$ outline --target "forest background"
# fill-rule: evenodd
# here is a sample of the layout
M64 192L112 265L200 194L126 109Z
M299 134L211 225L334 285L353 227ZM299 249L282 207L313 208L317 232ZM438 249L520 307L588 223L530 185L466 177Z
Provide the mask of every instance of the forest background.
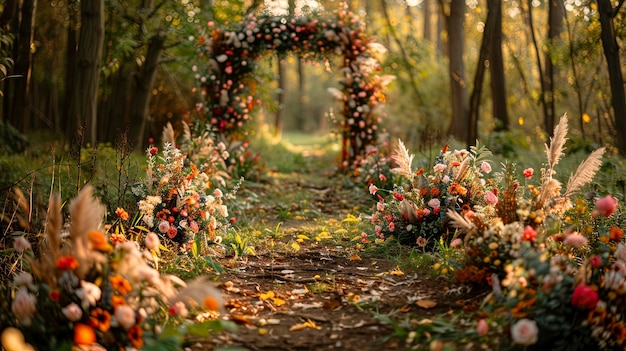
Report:
M452 138L471 146L478 138L496 152L514 153L517 148L529 148L536 140L545 141L563 112L570 116L574 150L610 143L621 154L626 155L626 107L619 44L626 33L622 30L624 19L623 1L543 0L393 0L352 0L347 5L365 21L367 34L389 50L381 59L382 73L397 77L388 88L384 123L388 132L423 151ZM0 10L1 108L6 151L21 151L28 141L12 131L28 134L42 130L77 144L114 143L122 135L141 151L152 137L158 139L164 124L189 118L198 102L196 69L209 64L197 49L197 37L212 21L217 27L244 20L250 14L297 16L336 10L337 1L141 0L51 0L5 0ZM326 133L336 103L327 89L338 85L340 58L329 57L327 64L293 56L266 57L258 72L257 100L260 106L255 123L268 123L275 134L288 130Z

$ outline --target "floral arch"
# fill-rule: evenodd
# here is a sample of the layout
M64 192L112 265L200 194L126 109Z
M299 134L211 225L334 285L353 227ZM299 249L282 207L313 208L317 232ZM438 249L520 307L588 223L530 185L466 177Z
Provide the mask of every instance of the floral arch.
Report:
M365 34L362 20L345 9L340 9L333 18L293 17L276 16L258 17L251 16L228 28L220 28L210 21L207 25L208 33L199 37L200 54L207 57L209 64L196 75L200 82L203 103L198 106L198 112L212 128L235 139L240 139L246 122L252 118L256 81L254 76L256 63L265 53L294 53L303 58L327 61L330 55L343 55L342 67L343 77L341 81L342 91L334 91L333 95L343 102L343 121L339 123L342 135L342 159L341 168L349 168L365 154L368 145L375 144L380 121L380 113L378 107L384 100L382 89L386 80L377 74L381 67L373 55L385 49L381 45L373 43Z

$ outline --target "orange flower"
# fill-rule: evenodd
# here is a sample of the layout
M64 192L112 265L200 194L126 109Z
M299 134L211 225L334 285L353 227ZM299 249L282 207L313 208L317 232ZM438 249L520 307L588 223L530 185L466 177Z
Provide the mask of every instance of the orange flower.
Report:
M91 345L95 343L97 339L96 334L93 328L87 325L80 323L74 324L74 344L79 345Z
M467 194L467 189L455 182L454 182L449 186L448 191L451 195L459 195L463 196Z
M417 177L418 176L421 175L424 171L424 167L420 167L416 172Z
M56 264L56 268L60 270L74 270L79 267L79 263L74 257L70 256L62 256L57 259Z
M120 296L116 295L112 295L111 297L111 301L114 311L115 309L115 308L122 305L126 305L126 302L124 298Z
M118 207L115 212L118 217L123 220L127 220L129 219L129 215L126 210L120 207Z
M456 161L453 161L449 164L453 167L457 167L460 166L460 162Z
M430 189L430 195L433 197L438 197L440 194L440 190L436 187L434 187Z
M141 328L136 324L135 324L127 331L127 335L129 340L133 346L137 349L141 349L144 343L142 336L143 332Z
M92 230L88 232L88 239L92 249L103 252L108 252L112 250L111 246L110 246L105 237L102 233L96 230Z
M206 296L208 297L205 297L203 302L204 306L207 310L214 311L218 311L220 307L219 302L217 299L211 296Z
M107 332L110 328L111 316L109 312L99 307L92 310L90 314L89 325L94 328L96 328L103 332Z
M109 279L113 289L120 293L122 295L124 295L131 291L132 291L132 287L130 283L120 275L114 275L116 276L111 276Z
M613 226L610 230L609 236L611 240L612 240L616 242L622 241L621 240L624 234L624 231L621 229L615 226Z
M615 323L612 327L612 332L615 337L619 343L624 343L625 340L626 342L626 328L624 324L620 322L619 323Z
M428 188L422 188L420 191L420 196L424 197L425 196L428 194Z

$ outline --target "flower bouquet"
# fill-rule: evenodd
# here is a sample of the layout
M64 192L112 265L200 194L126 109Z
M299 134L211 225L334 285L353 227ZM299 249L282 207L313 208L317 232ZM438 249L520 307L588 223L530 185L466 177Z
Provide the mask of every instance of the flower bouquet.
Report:
M23 259L15 265L23 267L8 286L3 285L1 292L0 330L2 334L2 347L8 351L33 349L52 350L86 349L93 350L128 350L146 348L157 350L178 350L188 327L201 323L199 319L209 310L215 317L222 306L220 294L206 281L193 282L188 285L177 277L161 275L153 266L151 252L159 249L159 238L152 232L147 235L144 245L131 241L112 243L101 229L105 209L92 195L92 186L85 186L69 206L71 223L67 226L63 225L60 197L51 196L43 241L36 248L36 256L32 245L23 237L15 238L14 247ZM221 322L211 321L203 325L205 332L222 326Z
M175 146L175 138L173 128L168 124L164 130L164 143L162 151L152 145L147 151L148 161L146 183L137 183L132 192L139 197L138 205L142 221L149 230L158 233L164 238L177 244L181 250L199 250L203 247L198 245L209 240L219 240L218 232L226 230L230 220L227 207L224 202L232 194L224 194L222 190L214 185L226 186L225 180L229 177L225 170L226 166L224 160L230 156L223 143L215 143L206 132L199 137L193 138L187 126L185 126L180 148Z
M369 185L369 192L378 199L375 210L371 217L371 221L374 225L376 238L382 240L392 235L398 238L402 244L417 245L432 249L442 239L449 244L455 235L447 225L446 212L451 211L465 214L475 211L490 214L495 213L494 207L497 202L497 190L485 176L492 171L487 159L492 154L483 146L471 147L470 151L464 150L450 151L446 145L437 157L431 170L426 171L422 168L415 170L411 167L414 155L410 155L401 140L393 158L397 166L391 170L400 176L401 182L395 184L393 190L380 189L373 183Z

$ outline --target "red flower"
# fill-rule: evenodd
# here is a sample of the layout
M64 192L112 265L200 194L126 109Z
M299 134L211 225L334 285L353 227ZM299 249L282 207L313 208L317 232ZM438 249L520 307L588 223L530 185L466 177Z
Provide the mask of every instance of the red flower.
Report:
M589 263L592 267L597 269L598 268L601 266L602 262L602 258L599 256L594 256L589 259Z
M59 291L55 290L52 290L49 295L51 301L58 302L60 299L60 295Z
M586 285L579 285L574 289L571 300L572 305L575 307L587 310L595 309L597 303L599 298L598 293L590 287Z
M79 267L79 263L74 257L70 256L62 256L57 259L56 264L57 269L62 270L73 270Z
M404 196L401 194L395 192L394 191L393 196L396 200L400 201L404 200Z
M523 176L527 178L531 178L532 177L534 173L534 169L532 168L528 168L523 171Z
M533 242L537 235L537 233L534 228L530 226L526 226L523 233L522 238L523 241L526 241Z
M156 155L158 152L158 148L156 147L151 147L149 150L150 155Z

